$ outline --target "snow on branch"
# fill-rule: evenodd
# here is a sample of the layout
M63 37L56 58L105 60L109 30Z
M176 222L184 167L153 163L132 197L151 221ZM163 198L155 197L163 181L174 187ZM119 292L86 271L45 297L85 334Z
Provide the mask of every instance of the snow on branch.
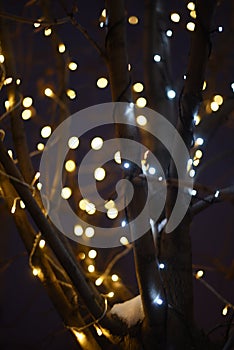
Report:
M135 325L139 322L143 321L143 320L145 316L144 314L141 296L139 295L135 297L122 303L116 304L114 305L110 311L110 313L116 315L127 324L129 328Z

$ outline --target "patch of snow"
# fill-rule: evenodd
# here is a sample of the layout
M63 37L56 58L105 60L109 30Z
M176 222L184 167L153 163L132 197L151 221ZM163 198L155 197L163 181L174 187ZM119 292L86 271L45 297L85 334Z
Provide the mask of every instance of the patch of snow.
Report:
M122 303L116 304L114 305L110 311L111 314L115 314L116 315L121 319L130 327L134 326L137 322L142 321L144 318L144 314L143 307L140 294L137 296L129 300Z

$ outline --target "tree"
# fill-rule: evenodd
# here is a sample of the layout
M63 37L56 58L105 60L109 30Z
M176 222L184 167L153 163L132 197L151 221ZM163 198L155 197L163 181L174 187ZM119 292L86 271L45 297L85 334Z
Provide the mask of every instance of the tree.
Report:
M101 40L95 32L95 40L79 22L83 4L74 5L60 1L53 4L47 1L31 2L26 4L35 17L24 17L5 11L6 3L1 10L1 46L2 94L8 94L6 110L1 117L2 124L0 150L1 174L1 194L5 202L4 213L11 211L16 226L29 256L29 264L34 275L41 281L64 325L74 336L74 348L93 349L231 349L233 345L233 315L224 326L226 337L215 343L201 331L194 319L193 284L193 275L223 302L223 313L234 310L233 304L202 279L203 268L193 268L190 232L191 225L199 213L216 203L225 202L233 204L233 187L231 181L221 188L218 181L212 186L201 182L203 170L200 164L204 139L211 139L220 126L232 122L233 100L222 86L219 90L224 97L216 94L220 69L217 60L221 58L224 64L228 64L230 38L224 31L221 44L217 38L223 32L219 22L219 13L227 15L232 3L225 5L214 0L191 2L187 5L192 19L186 26L191 33L191 44L186 67L186 80L178 79L178 87L173 89L175 78L172 69L172 55L170 51L170 37L173 33L168 27L168 15L173 11L160 0L145 0L143 53L145 100L140 94L144 84L133 85L131 78L135 73L130 71L128 53L132 47L126 38L126 18L132 26L138 22L137 16L129 17L126 13L124 1L106 0L104 12L99 8L99 26L104 28ZM119 139L132 139L149 147L160 162L165 178L163 182L167 189L165 204L160 216L142 236L130 244L126 240L122 243L123 247L109 250L110 262L104 271L104 262L100 267L100 272L94 272L94 265L90 263L87 272L83 260L86 254L91 262L98 252L98 257L106 256L106 251L90 249L65 238L51 220L49 207L44 206L47 200L43 197L37 171L42 151L47 152L42 143L38 144L38 151L31 151L38 126L34 125L28 128L24 120L32 118L41 125L46 121L48 125L41 130L42 137L50 136L51 126L55 128L70 115L68 99L76 98L76 92L69 87L68 71L78 68L76 62L72 62L66 50L71 38L70 30L78 36L77 28L86 40L79 38L85 50L88 45L97 53L95 65L103 71L106 66L108 78L97 81L101 88L109 81L112 101L124 107L123 114L131 107L133 100L139 108L145 104L163 115L178 131L191 157L188 163L182 163L185 178L181 179L172 155L163 144L135 125L116 122L114 130L103 130ZM40 64L32 62L32 56L25 57L39 90L37 112L32 105L32 99L26 98L24 90L35 89L35 84L28 82L28 87L19 83L18 58L13 42L24 37L15 32L12 36L10 22L19 22L23 27L34 24L38 36L42 33L52 39L50 43L54 58L38 54ZM128 207L121 214L131 222L137 217L147 199L147 174L154 175L150 190L153 194L150 209L153 213L160 195L156 190L159 178L155 169L150 170L150 158L141 159L137 150L129 149L136 159L143 162L141 168L130 161L126 170L120 173L134 185L134 196ZM71 174L80 158L66 160L65 167L67 174L64 178L65 189L61 196L69 200L71 188L74 196L73 207L79 200L80 208L74 207L78 215L89 222L91 213L93 225L102 222L104 216L96 213L93 204L84 200ZM109 276L113 267L123 255L134 256L135 270L139 291L139 296L126 284L118 282L117 299L112 299L111 283L118 280L117 274ZM165 220L169 221L178 196L182 207L188 192L194 196L182 220L172 232L167 234ZM107 189L113 183L106 183L99 185L99 190L112 208L116 193ZM111 101L107 94L102 101L91 96L80 104L78 108L97 103ZM214 268L232 277L233 267L228 270L217 260ZM11 143L8 135L12 135L15 156L12 160L5 148ZM197 171L193 188L187 187L186 176L193 178ZM175 142L174 153L180 156L181 148ZM171 15L172 22L179 22L179 15L175 13ZM88 141L94 137L90 130L85 136ZM72 29L60 30L60 26L72 25ZM12 259L3 264L3 270L12 263ZM212 87L206 92L204 82ZM9 349L10 340L2 342ZM135 116L132 111L128 117L133 120ZM230 156L234 153L232 149L225 153ZM98 43L105 37L104 46ZM25 75L29 67L21 69ZM59 35L68 43L64 45ZM132 54L139 54L135 47ZM45 112L46 118L38 117ZM182 191L179 185L184 180ZM150 222L151 212L146 221ZM217 162L217 158L208 161ZM119 301L126 301L122 306ZM56 116L50 120L49 115ZM44 74L41 79L41 68Z

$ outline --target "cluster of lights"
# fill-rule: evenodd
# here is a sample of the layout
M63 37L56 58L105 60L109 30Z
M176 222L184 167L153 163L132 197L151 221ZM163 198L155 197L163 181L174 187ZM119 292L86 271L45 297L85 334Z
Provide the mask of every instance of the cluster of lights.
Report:
M92 227L86 227L84 231L83 227L80 225L75 225L74 228L74 235L78 236L82 236L84 232L84 235L88 238L92 238L94 236L95 232L94 228Z
M213 101L210 104L210 109L214 112L218 111L219 107L222 105L223 101L223 97L220 95L216 95L213 97Z

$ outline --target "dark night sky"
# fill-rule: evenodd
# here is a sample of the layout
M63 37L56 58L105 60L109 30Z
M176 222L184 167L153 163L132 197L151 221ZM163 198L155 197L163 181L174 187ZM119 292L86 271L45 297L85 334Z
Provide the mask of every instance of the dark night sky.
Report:
M75 349L73 339L63 327L40 282L33 276L28 266L28 259L24 252L24 248L15 228L12 217L7 214L3 201L0 201L1 211L2 233L6 238L2 239L1 248L1 262L12 258L12 263L1 272L0 339L1 350L22 349ZM11 23L11 38L15 53L18 75L22 80L21 88L24 96L32 96L37 115L25 124L31 151L35 150L37 143L42 141L39 128L48 123L53 112L50 100L43 95L42 89L50 85L56 90L56 70L51 69L55 64L49 38L45 38L42 31L35 31L31 25ZM193 248L193 263L197 265L215 266L218 260L226 267L230 267L233 262L234 231L233 218L233 205L229 203L215 205L198 215L192 224L191 233ZM58 27L59 35L66 45L72 60L76 60L79 66L78 70L70 73L68 86L77 91L77 99L68 103L72 113L94 104L111 101L110 89L97 89L96 80L102 76L108 76L104 63L95 51L76 29L69 24ZM197 181L214 189L218 189L233 184L234 172L233 152L209 165L209 161L218 155L234 149L233 138L233 115L231 121L221 126L209 141L203 145L204 155L201 166L208 164L203 171L198 172ZM226 39L231 28L231 18L230 14L231 0L223 3L216 15L214 28L220 25L224 26L223 33L213 33L213 54L208 72L210 76L217 67L217 59L221 60L221 72L204 93L207 99L213 93L223 94L224 98L232 98L230 84L234 81L233 52L226 52L224 59L216 46ZM184 29L190 16L184 1L169 1L167 3L168 13L168 29L172 29L174 33L171 39L173 81L175 90L182 86L183 76L186 72L186 63L189 52L190 33ZM207 330L230 319L231 310L225 319L221 313L224 305L202 285L194 279L195 303L195 316L199 325ZM129 46L129 61L132 66L132 82L143 81L142 49L143 7L142 1L127 0L126 4L128 15L139 16L139 24L135 26L127 25ZM105 29L99 29L98 18L104 6L104 1L80 1L78 3L78 19L83 26L87 28L95 39L104 44ZM226 299L234 303L234 278L228 280L224 274L216 271L205 271L205 279L219 291ZM4 11L30 18L37 18L41 13L37 6L25 6L26 1L3 1ZM137 291L132 257L127 256L120 261L115 270L123 280L130 284L136 295ZM9 120L5 119L2 126L6 131L6 143L10 149L12 141L9 131ZM169 13L178 10L182 19L179 24L171 23ZM5 88L1 93L0 110L4 113ZM64 17L64 13L59 6L55 6L55 17ZM108 256L106 251L100 249L100 269L104 260L101 255ZM39 156L33 159L36 168L39 164ZM55 125L59 122L55 114Z

